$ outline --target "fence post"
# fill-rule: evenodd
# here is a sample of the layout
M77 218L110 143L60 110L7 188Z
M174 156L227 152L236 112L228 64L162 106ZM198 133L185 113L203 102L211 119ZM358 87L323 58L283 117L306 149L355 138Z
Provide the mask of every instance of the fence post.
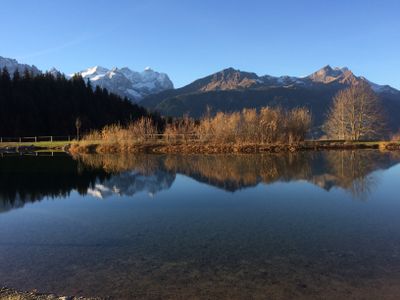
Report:
M21 137L19 137L19 143L21 143Z
M53 136L50 136L50 142L53 142Z
M35 139L35 144L37 141L37 137L36 135L34 141Z

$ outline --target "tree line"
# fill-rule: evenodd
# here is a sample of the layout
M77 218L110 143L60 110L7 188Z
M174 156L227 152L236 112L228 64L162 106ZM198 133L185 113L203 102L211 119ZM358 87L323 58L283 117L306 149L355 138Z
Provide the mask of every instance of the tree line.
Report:
M55 76L49 73L33 76L27 69L21 74L17 71L13 74L9 74L8 70L5 68L0 71L0 136L72 135L76 135L76 124L79 119L79 128L83 133L93 129L99 129L109 124L119 123L123 125L143 117L147 117L157 124L163 123L158 115L150 114L143 108L104 89L97 86L94 88L80 76L75 76L68 80L62 73Z

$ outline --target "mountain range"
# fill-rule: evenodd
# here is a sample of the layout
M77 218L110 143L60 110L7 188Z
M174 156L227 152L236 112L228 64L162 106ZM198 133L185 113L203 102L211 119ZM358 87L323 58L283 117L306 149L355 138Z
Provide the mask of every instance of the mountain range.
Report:
M320 128L325 118L333 97L338 91L358 82L366 81L381 99L388 116L388 127L396 132L400 126L398 118L400 111L400 91L389 86L376 84L361 76L356 76L352 71L345 67L341 68L328 65L305 77L299 77L285 76L277 77L266 75L262 76L252 73L229 68L197 80L181 88L169 90L148 96L141 101L141 105L151 110L159 111L162 115L171 116L178 116L187 115L197 118L201 117L211 109L211 114L220 111L229 112L241 110L245 108L259 108L265 106L281 106L289 109L302 106L309 108L312 113L316 128Z
M85 80L89 80L95 86L99 86L108 90L122 97L125 97L135 102L142 100L146 96L166 90L174 88L172 81L169 78L167 74L157 72L148 67L142 72L133 71L127 67L119 68L112 68L111 70L100 66L97 66L78 72Z
M90 81L93 87L98 86L105 88L111 92L135 102L152 111L157 111L166 116L177 116L187 115L197 118L202 116L211 109L211 114L220 111L229 112L241 110L245 108L259 108L263 106L281 106L287 108L291 108L303 106L309 108L313 115L314 124L318 131L325 118L333 97L338 91L347 87L351 84L363 81L368 83L380 98L386 111L388 120L388 127L393 131L398 131L400 127L400 122L398 118L400 114L400 91L388 85L380 85L372 82L362 76L356 76L348 67L332 67L328 65L305 77L259 75L251 72L246 72L232 68L228 68L205 77L196 80L185 86L175 89L167 74L154 71L148 68L141 72L134 71L126 67L109 69L99 66L92 67L70 75L79 74L86 80ZM20 64L14 59L0 57L0 68L7 67L11 74L17 69L20 73L26 68L34 74L41 74L40 70L34 66ZM58 70L54 69L47 71L55 76L61 74Z
M94 87L99 86L106 89L111 92L124 98L126 97L133 102L138 102L146 96L166 90L174 88L172 81L169 78L167 74L157 72L148 67L142 72L136 72L126 67L109 69L99 66L94 66L73 74L65 75L68 79L77 74L81 75L86 81L89 80ZM19 63L16 59L5 58L0 56L0 69L6 68L12 76L17 69L20 74L27 70L34 75L37 75L43 73L37 67ZM46 71L54 76L63 75L60 71L55 68L52 68Z

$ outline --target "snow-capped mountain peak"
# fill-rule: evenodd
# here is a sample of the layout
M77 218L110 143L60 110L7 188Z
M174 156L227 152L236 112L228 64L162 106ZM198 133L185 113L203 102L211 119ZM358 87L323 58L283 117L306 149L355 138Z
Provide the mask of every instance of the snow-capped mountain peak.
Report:
M109 70L106 68L99 66L95 66L93 67L87 69L87 70L80 72L80 75L85 78L88 77L92 77L102 75L104 76Z
M161 91L173 88L173 84L167 74L157 72L148 67L147 66L143 72L137 72L132 70L127 67L120 68L114 67L111 70L100 66L94 66L78 73L86 80L89 79L93 86L99 86L107 89L111 92L134 101L139 101L146 96L155 93L161 92Z
M36 66L32 65L22 64L17 61L17 60L9 58L1 57L0 55L0 69L7 68L7 69L11 76L12 76L14 72L18 70L19 73L22 74L27 70L34 75L37 75L41 73L39 69Z

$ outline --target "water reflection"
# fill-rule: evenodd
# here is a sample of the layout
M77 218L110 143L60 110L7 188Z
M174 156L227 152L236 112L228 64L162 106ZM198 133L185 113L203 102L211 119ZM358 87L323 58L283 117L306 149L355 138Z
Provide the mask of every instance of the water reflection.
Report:
M127 155L86 155L75 158L94 168L101 168L117 175L104 183L108 190L117 190L121 194L134 195L135 186L139 186L139 191L146 190L152 193L166 189L171 186L176 174L183 174L200 182L232 192L245 188L253 187L261 183L268 184L280 181L286 182L304 180L317 185L328 191L335 186L346 190L356 199L366 199L378 180L377 174L373 174L376 170L389 168L397 163L400 159L396 153L382 153L378 151L363 150L365 151L344 151L308 152L277 154L210 155L138 155L134 157ZM144 188L146 184L138 184L138 174L142 182L146 181L151 188ZM135 170L135 172L127 172L127 170ZM124 189L131 192L124 193Z
M153 195L172 186L177 174L182 174L201 182L231 192L255 186L261 183L268 184L279 181L287 182L291 181L304 180L317 185L326 190L336 187L344 189L357 199L366 200L379 179L374 171L391 167L399 161L399 157L394 153L381 153L377 151L331 151L327 152L308 152L277 154L211 155L84 155L73 158L66 155L57 157L7 157L0 159L0 212L23 206L25 202L33 202L48 197L67 197L72 190L76 190L82 195L88 194L98 197L105 198L114 194L132 196L139 192L146 192Z
M165 190L170 188L175 179L175 175L164 171L156 170L150 174L146 174L136 171L128 171L112 176L110 179L100 183L95 184L95 186L88 189L88 194L101 198L105 198L114 194L128 196L132 196L139 192L148 192L151 196L162 190Z
M64 156L47 157L21 156L8 156L0 159L0 212L6 211L12 208L22 207L27 202L32 202L39 201L46 197L56 198L61 197L67 197L73 189L83 195L87 193L89 187L93 186L98 182L110 178L110 174L101 168L87 168L83 166L81 161L73 159L65 154Z
M0 215L0 276L2 284L22 290L36 289L65 295L110 296L114 299L328 299L394 299L398 297L400 258L400 204L396 195L400 167L389 168L400 160L394 153L380 153L376 151L336 151L254 155L106 155L92 155L77 157L7 157L0 160L1 205L3 211L12 209L31 201L46 200ZM146 194L157 195L150 202ZM99 202L95 197L107 198ZM366 203L350 199L368 200Z

